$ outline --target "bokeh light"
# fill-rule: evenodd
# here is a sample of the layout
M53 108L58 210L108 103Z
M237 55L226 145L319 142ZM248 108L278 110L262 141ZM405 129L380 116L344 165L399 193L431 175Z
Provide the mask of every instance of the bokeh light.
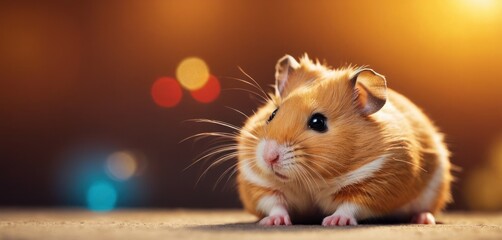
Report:
M191 94L194 99L200 102L205 103L209 103L213 101L218 98L221 89L219 81L215 76L211 75L210 76L206 84L201 88L197 90L191 91Z
M474 17L473 20L477 21L491 19L499 14L501 9L500 8L501 4L499 0L465 0L461 1L457 1L462 6L460 6L463 12Z
M499 211L502 210L502 187L500 187L500 182L502 182L502 133L497 140L493 144L489 151L488 160L486 164L472 171L466 178L464 195L468 204L472 209L481 210L495 210Z
M199 58L195 57L189 57L181 61L176 70L176 76L180 83L183 87L190 91L199 89L205 85L209 78L210 72L209 74L209 69L205 61Z
M109 211L114 209L117 201L117 191L111 183L104 181L97 181L92 184L89 188L87 192L87 204L89 209L93 211Z
M488 8L493 7L497 0L463 0L472 7L484 8Z
M96 140L90 141L80 142L68 147L61 155L61 160L64 163L59 172L54 178L55 182L54 186L60 199L61 204L68 206L84 207L90 210L97 211L106 211L120 207L138 206L147 202L150 197L150 184L145 183L146 179L145 176L148 163L146 155L139 149L128 149L123 148L117 152L117 145L102 141Z
M162 77L155 81L151 89L151 94L153 99L156 104L162 107L173 107L177 105L181 101L182 95L182 90L179 84L175 79L167 77Z
M117 180L126 180L132 177L136 172L138 168L138 163L135 157L132 153L125 151L120 151L112 154L107 158L106 165L106 169L108 174L113 178Z

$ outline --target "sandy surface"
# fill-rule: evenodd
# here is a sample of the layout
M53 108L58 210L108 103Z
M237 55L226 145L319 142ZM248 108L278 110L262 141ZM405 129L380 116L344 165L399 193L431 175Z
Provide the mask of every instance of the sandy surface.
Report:
M236 239L240 240L249 239L346 239L387 239L391 238L402 239L502 239L502 214L448 213L437 218L444 223L433 226L417 225L361 225L353 227L340 227L326 228L321 226L307 225L301 225L282 227L262 227L255 224L256 219L252 216L237 210L170 210L124 210L107 213L95 213L82 210L42 210L4 209L0 212L0 239L183 239Z

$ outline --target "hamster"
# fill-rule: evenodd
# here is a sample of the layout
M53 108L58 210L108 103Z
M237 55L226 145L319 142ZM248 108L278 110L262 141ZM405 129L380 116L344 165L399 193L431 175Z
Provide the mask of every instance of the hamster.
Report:
M449 152L441 134L426 115L406 97L388 88L385 77L368 68L351 66L335 69L311 60L305 55L299 62L287 54L277 62L275 77L275 93L270 93L270 100L247 119L237 138L237 185L240 198L246 210L260 218L258 223L264 225L288 225L305 222L314 219L324 226L356 225L363 220L375 218L396 217L405 218L416 224L435 224L434 214L440 211L451 201L450 184L452 180Z

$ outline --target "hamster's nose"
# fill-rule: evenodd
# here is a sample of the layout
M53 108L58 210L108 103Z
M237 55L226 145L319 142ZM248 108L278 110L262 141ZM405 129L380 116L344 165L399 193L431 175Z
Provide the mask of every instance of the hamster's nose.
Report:
M279 158L279 154L274 154L272 155L264 156L264 160L265 160L267 164L272 165L276 164L278 162Z
M265 143L263 154L263 158L266 163L271 166L277 164L280 158L279 150L279 146L277 142L272 140L270 140Z

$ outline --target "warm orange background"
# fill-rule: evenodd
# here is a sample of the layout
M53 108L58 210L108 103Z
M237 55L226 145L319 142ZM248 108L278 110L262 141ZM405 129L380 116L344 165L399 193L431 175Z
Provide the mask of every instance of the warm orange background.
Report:
M241 125L244 119L224 106L231 106L249 114L256 106L256 100L246 93L223 90L219 98L211 104L196 103L185 91L181 104L174 108L160 108L153 103L149 92L153 81L160 76L174 76L176 65L185 57L198 56L205 60L214 74L218 76L223 89L244 86L224 76L244 77L236 67L241 67L264 86L272 83L275 61L286 53L296 56L306 53L336 66L352 63L369 66L386 76L390 87L402 93L424 109L447 135L447 141L453 153L452 162L463 169L454 188L456 202L451 208L466 208L464 183L471 171L480 167L490 159L494 148L501 148L502 124L502 101L499 94L502 89L502 2L493 0L398 1L206 1L174 1L1 1L0 6L0 173L0 205L44 205L71 204L60 197L56 177L67 160L65 153L82 145L108 149L133 149L145 155L149 165L142 178L148 197L127 206L214 207L239 206L236 194L230 186L213 192L211 187L223 169L215 169L194 189L194 184L201 171L197 168L181 172L205 148L205 144L177 143L182 139L195 133L219 128L182 123L186 119L199 117L214 118Z

